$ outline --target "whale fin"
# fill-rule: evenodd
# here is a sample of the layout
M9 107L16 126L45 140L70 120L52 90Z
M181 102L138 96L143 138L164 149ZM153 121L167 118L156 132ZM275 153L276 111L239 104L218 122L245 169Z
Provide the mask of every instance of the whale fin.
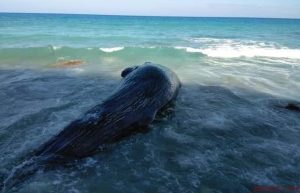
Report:
M131 67L124 69L121 73L121 77L125 78L123 77L125 77L130 73L137 68L139 67L137 66L133 66L135 67Z
M295 111L296 112L300 112L300 106L297 105L293 103L288 103L284 108L288 110Z
M138 127L144 127L144 128L149 126L150 123L154 120L156 115L156 111L150 110L151 109L147 110L148 111L142 113L142 116L138 122Z
M167 120L172 117L173 117L174 113L175 105L175 101L173 100L169 102L160 109L158 111L155 118L155 121L160 121L158 122Z

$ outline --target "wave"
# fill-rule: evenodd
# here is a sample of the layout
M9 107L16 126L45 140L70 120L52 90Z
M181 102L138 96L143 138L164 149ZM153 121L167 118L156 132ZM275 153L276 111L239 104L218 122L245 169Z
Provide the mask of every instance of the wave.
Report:
M168 49L172 49L183 50L188 53L200 53L209 57L222 58L229 58L250 57L279 58L300 59L300 49L294 49L283 46L273 42L266 42L249 40L229 39L205 38L192 38L188 40L195 43L198 46L192 47L179 46L171 47L157 47L153 46L143 47L119 47L103 48L99 48L99 50L106 53L110 53L117 52L123 50L131 50L144 49L142 50L153 49L161 50ZM51 47L56 50L68 47L55 46ZM84 48L89 50L93 50L96 48Z
M119 51L124 49L124 47L113 47L111 48L99 48L101 51L111 53L109 52L114 52Z
M250 57L258 57L277 58L281 58L300 59L300 49L292 49L281 45L274 42L267 42L250 40L234 39L228 39L208 38L191 38L187 40L194 46L192 47L176 47L176 49L181 49L187 52L196 53L201 53L206 55L210 57L227 58Z
M191 53L201 53L210 57L225 58L230 58L249 57L258 57L279 58L285 58L296 59L300 59L300 49L278 48L264 48L252 46L241 46L237 48L235 47L223 46L219 46L221 47L209 48L203 48L181 47L174 47L177 49L181 49Z
M215 46L236 46L245 45L250 46L269 47L281 47L281 45L274 42L268 42L251 40L237 39L216 38L210 38L205 37L201 38L190 38L186 40L192 43L200 43L201 45L206 44L204 45Z
M114 52L120 51L124 49L125 47L107 47L102 48L99 48L100 51L101 49L101 51L109 53ZM63 48L65 49L70 47L55 46L49 45L49 48L55 50L55 51ZM89 47L87 48L83 48L81 49L92 50L96 48L94 48ZM76 48L79 49L81 48ZM76 49L75 47L74 49Z
M138 59L164 59L168 58L181 59L185 59L199 57L224 58L255 57L260 57L272 59L273 58L278 60L279 58L286 59L300 59L300 49L293 49L286 47L270 44L242 42L237 42L228 40L227 43L216 43L215 45L207 44L198 47L194 46L154 47L155 46L143 47L106 47L96 48L98 47L79 48L59 46L31 47L25 48L0 48L0 64L54 64L60 61L66 61L81 60L89 62L99 61L99 57L111 61L115 61L119 59L132 59L132 61L136 61ZM213 41L217 42L217 40L211 40L207 39L201 41Z

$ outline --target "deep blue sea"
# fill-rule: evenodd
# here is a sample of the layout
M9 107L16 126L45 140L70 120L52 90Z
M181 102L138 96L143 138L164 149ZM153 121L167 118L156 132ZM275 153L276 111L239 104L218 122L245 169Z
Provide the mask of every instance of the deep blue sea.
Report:
M75 166L38 173L14 191L25 193L39 192L52 193L143 193L240 193L261 192L262 188L275 187L285 193L292 187L300 188L300 113L283 108L290 103L300 105L300 19L220 18L152 17L45 14L18 14L0 13L0 182L4 180L22 160L23 157L64 128L67 124L81 116L87 110L100 103L110 95L121 79L120 74L124 68L149 61L167 66L176 72L183 85L178 97L172 116L164 119L157 119L152 123L150 132L132 136L116 144L99 154L79 161Z

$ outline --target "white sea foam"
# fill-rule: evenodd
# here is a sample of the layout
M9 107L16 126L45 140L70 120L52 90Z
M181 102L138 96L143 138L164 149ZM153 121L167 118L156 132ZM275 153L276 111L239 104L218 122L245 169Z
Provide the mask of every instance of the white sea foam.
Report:
M251 47L243 46L238 48L228 47L224 47L211 48L201 49L194 49L198 51L199 51L204 54L211 57L231 58L242 57L261 57L280 58L300 59L300 49L293 49L283 48L279 49L273 48L267 48ZM186 52L189 52L188 48Z
M268 42L249 40L235 39L231 39L213 38L192 38L187 40L191 41L189 42L196 43L201 43L201 45L210 45L214 46L227 45L233 46L246 45L250 45L254 46L255 45L265 47L276 47L280 46L279 44L272 42Z
M232 39L227 39L211 38L191 38L187 40L194 43L211 43L209 44L214 43L232 43L235 41Z
M53 50L58 50L62 48L61 46L52 46Z
M202 53L202 49L194 48L190 47L186 47L176 46L175 49L181 49L187 51L185 52L198 53Z
M124 49L124 47L114 47L110 48L99 48L101 51L110 53L113 52L119 51Z
M196 52L204 54L210 57L228 58L247 57L260 57L277 58L281 58L300 59L300 49L293 49L279 45L275 43L271 42L264 42L249 40L240 40L226 39L204 38L195 38L190 40L197 45L199 44L199 48L189 47L174 47L177 49L183 49L187 52L195 53Z
M81 73L85 71L83 68L74 68L70 70L77 73Z

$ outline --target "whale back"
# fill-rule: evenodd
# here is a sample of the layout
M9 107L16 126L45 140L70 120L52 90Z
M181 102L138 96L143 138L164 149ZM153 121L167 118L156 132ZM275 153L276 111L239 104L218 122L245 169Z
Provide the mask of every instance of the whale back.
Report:
M157 112L176 97L180 84L179 80L174 72L162 66L150 63L146 63L140 66L135 67L125 73L122 73L124 77L119 85L111 95L101 104L96 106L84 114L83 117L71 123L61 132L50 140L37 151L36 156L54 155L61 157L74 157L79 158L88 156L94 154L100 146L115 142L142 127L147 127L154 119Z

